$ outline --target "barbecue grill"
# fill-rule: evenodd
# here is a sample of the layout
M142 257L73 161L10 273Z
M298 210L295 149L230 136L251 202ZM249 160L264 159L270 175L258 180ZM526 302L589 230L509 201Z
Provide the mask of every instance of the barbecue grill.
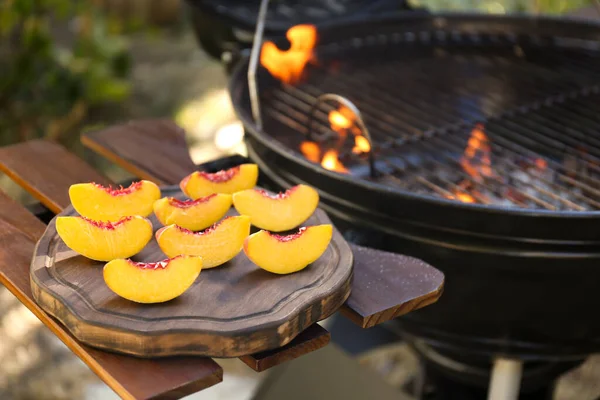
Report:
M404 333L426 357L452 376L465 365L481 367L470 378L479 384L486 384L488 375L480 372L497 356L520 359L538 369L531 375L556 375L565 370L538 362L575 362L600 349L600 321L595 317L600 301L594 294L600 275L600 184L600 26L595 23L545 17L452 14L386 13L317 24L318 43L299 80L285 83L259 65L253 77L253 60L245 56L232 71L230 92L237 114L244 123L249 154L269 179L283 187L305 182L318 188L325 208L350 240L369 246L416 256L443 270L447 278L447 290L438 304L398 320ZM344 132L332 122L332 112L342 113L344 104L354 117ZM354 151L353 137L364 136L368 151ZM287 39L278 34L269 38L282 50L291 46ZM335 154L335 162L326 162L325 155ZM440 358L459 362L443 363Z

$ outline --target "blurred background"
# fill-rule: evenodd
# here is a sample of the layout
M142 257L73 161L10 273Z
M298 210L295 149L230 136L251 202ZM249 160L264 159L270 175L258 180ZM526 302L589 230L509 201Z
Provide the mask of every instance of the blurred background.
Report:
M40 137L57 140L115 181L123 181L132 178L127 172L84 149L79 140L81 132L132 119L163 117L173 119L187 130L187 138L193 161L200 163L228 154L245 153L242 127L234 115L227 92L227 75L222 63L201 50L190 23L188 5L181 0L2 0L0 4L0 146ZM116 397L29 312L6 290L0 287L0 399L110 399ZM526 12L531 13L566 14L591 4L589 0L414 0L411 4L432 10L473 11L492 13ZM346 344L346 350L390 383L399 386L408 380L407 368L417 362L406 348L394 344L366 346L368 339L348 335L347 341L354 341L361 345ZM236 360L220 360L225 369L225 382L192 397L199 399L249 399L266 374L257 375ZM25 205L34 201L6 177L0 174L0 188ZM589 373L592 381L594 374L584 369L579 374Z

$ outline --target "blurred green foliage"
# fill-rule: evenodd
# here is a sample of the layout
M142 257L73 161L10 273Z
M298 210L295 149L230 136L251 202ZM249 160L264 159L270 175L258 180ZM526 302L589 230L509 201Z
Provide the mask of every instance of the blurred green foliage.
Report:
M563 14L571 10L579 8L593 3L593 0L410 0L413 4L427 7L429 9L439 11L439 10L462 11L475 11L497 13L524 12L532 13L536 12L548 14Z
M99 104L123 101L129 94L130 88L126 79L130 68L126 44L123 39L108 32L106 20L90 1L56 0L1 0L0 8L0 145L42 136L60 139L77 128L88 112L89 108Z

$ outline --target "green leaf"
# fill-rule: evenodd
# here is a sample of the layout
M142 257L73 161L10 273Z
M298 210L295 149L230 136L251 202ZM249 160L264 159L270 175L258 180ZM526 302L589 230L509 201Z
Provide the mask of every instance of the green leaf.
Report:
M109 79L111 80L99 80L90 82L91 84L88 89L87 99L89 100L90 104L96 104L106 102L118 102L123 100L129 96L131 88L128 82L123 80Z
M33 12L34 6L34 0L13 0L13 8L16 12L17 13L23 16L28 15L29 15Z
M18 21L19 21L19 17L12 7L5 5L0 6L0 35L5 35L12 31L15 27Z
M72 1L68 0L45 0L47 7L53 11L58 18L64 19L71 15L74 9Z

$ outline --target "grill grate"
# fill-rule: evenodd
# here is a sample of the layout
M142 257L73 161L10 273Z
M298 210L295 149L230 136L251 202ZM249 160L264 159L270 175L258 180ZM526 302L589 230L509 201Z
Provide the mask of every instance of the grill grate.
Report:
M297 150L306 133L308 112L318 96L324 93L336 93L348 98L360 108L373 139L378 169L385 173L376 180L415 193L477 203L538 209L583 211L600 209L600 57L594 43L580 42L576 47L559 39L431 32L408 33L373 36L320 46L316 64L307 67L306 80L296 86L280 83L264 88L261 94L266 132L278 132L277 139ZM484 122L484 131L489 143L492 175L469 174L464 166L464 152L477 121ZM315 131L321 134L323 149L335 143L338 135L329 128L328 112L337 107L325 104L315 112ZM366 156L355 156L344 147L339 158L353 175L369 180ZM476 164L482 160L469 160Z

